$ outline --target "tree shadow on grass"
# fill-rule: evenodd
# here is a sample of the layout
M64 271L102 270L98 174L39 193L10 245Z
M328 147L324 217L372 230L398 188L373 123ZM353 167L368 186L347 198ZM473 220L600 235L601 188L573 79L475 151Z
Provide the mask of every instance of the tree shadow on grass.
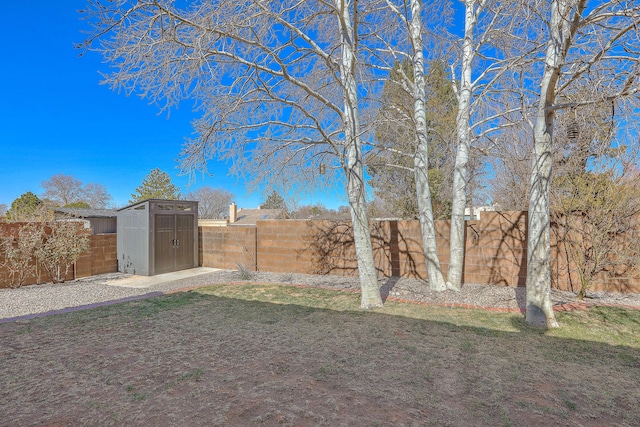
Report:
M391 276L393 277L386 278L384 284L381 286L380 291L383 302L386 302L387 299L392 289L393 289L400 279L400 277L395 276Z
M526 311L526 287L522 286L519 286L515 288L515 293L516 301L521 313L524 315Z
M314 425L328 419L337 424L531 425L555 425L584 424L585 418L609 425L639 425L640 349L584 340L553 337L527 326L520 316L496 316L491 326L479 321L475 327L456 324L465 320L451 311L433 321L375 311L344 311L209 295L195 291L127 303L32 321L30 329L0 327L0 340L11 349L12 360L0 370L0 382L9 386L4 391L3 418L10 425L51 423L51 415L41 407L56 407L56 417L73 420L80 412L88 420L115 418L125 423L153 424L164 417L185 425L197 407L199 420L211 420L220 414L228 426L254 424L256 414L274 414L299 425ZM616 312L604 311L610 321L617 321ZM199 371L193 382L185 373ZM62 392L68 405L58 405ZM395 281L389 280L384 286L391 290ZM132 399L132 390L145 399ZM104 405L90 405L89 397ZM46 359L47 370L37 367ZM424 309L432 318L439 313ZM298 413L293 408L313 408ZM29 392L37 388L37 400ZM86 375L90 367L96 375Z

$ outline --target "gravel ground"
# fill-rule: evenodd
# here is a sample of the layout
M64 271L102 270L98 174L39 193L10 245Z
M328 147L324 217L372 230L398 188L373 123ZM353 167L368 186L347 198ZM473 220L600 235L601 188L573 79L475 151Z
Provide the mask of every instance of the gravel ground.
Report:
M151 286L147 288L133 288L109 285L107 282L131 276L123 273L112 273L85 278L61 284L48 284L27 286L17 289L0 289L0 319L6 319L34 315L85 306L162 294L171 291L217 283L244 282L240 273L234 270L221 270L215 272ZM513 309L525 308L525 289L494 286L466 284L461 291L431 292L426 281L394 277L379 280L383 296L419 302L439 304L464 304L485 307ZM285 283L341 289L359 290L358 278L352 277L326 276L259 272L254 274L250 281L266 283ZM598 292L588 294L588 298L581 303L605 305L619 305L640 307L640 294L619 294ZM555 305L574 303L579 301L572 292L552 290L552 299Z

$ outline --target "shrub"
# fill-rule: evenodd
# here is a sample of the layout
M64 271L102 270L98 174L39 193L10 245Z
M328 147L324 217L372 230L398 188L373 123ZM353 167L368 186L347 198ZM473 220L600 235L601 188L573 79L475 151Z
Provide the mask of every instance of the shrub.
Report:
M27 223L19 227L16 235L4 236L0 237L0 253L2 256L2 266L8 271L9 287L16 288L22 286L25 282L26 278L35 274L36 261L33 255L36 251L38 247L42 246L42 225L39 223Z
M35 257L53 283L59 283L64 282L67 275L72 264L79 258L81 254L89 250L89 238L88 234L80 229L80 225L76 222L70 221L57 221L46 224L47 233L43 233L42 244L35 251Z

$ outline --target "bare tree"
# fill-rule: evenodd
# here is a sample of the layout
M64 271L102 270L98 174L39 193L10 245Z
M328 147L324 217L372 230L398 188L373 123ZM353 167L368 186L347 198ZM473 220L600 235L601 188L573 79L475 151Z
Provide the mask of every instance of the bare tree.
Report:
M425 14L422 0L412 0L408 3L401 1L385 0L385 5L392 18L383 22L383 27L376 32L371 40L376 40L370 48L376 61L375 68L389 72L396 70L396 80L399 88L405 91L413 101L413 109L406 111L397 110L403 120L413 124L413 128L408 133L415 136L415 142L409 145L408 152L399 154L409 155L412 160L418 211L417 216L421 225L423 245L430 288L434 290L442 290L446 289L436 246L436 237L431 189L428 176L429 160L429 147L434 135L429 128L425 103L427 90L427 83L425 77L425 67L423 35ZM397 152L397 148L380 147L378 149ZM410 64L408 68L396 64ZM394 25L386 24L391 20L395 21Z
M562 189L553 190L558 179L562 180L583 174L592 168L591 161L605 157L620 158L621 153L611 145L621 144L631 148L632 132L625 131L623 139L615 135L623 130L618 125L632 116L616 107L614 102L607 101L578 108L573 108L557 112L555 119L554 144L557 148L553 150L552 157L553 166L552 195L557 195ZM529 179L531 175L533 148L533 129L525 125L503 130L493 141L488 158L489 163L494 176L490 183L492 200L503 210L526 210L529 202ZM584 102L589 99L589 95L581 95L586 88L575 90L565 102Z
M530 5L538 10L547 26L547 42L540 82L539 99L532 127L534 131L534 141L530 190L528 235L527 300L526 318L528 323L554 327L558 326L551 304L550 291L550 224L549 201L552 172L552 154L556 112L564 108L575 108L581 105L630 97L638 92L637 80L640 67L638 28L640 17L640 7L635 2L601 1L588 4L587 0L553 0L550 4ZM590 87L591 99L583 102L562 102L562 95L586 87Z
M476 40L475 32L478 20L486 5L487 0L465 0L464 36L462 42L462 49L459 84L455 85L458 101L458 115L456 120L457 136L458 141L457 146L455 166L453 177L452 206L450 236L450 260L447 281L447 288L459 290L461 286L464 257L465 210L467 197L466 188L468 177L467 165L469 161L472 140L471 121L472 95L474 91L474 83L472 79L472 68L475 56L479 53L477 49L483 45Z
M225 190L208 186L205 186L187 194L186 199L198 201L198 213L200 218L215 219L222 219L229 215L229 208L234 196L233 194Z
M327 171L343 170L352 215L362 293L362 308L382 306L373 259L366 205L358 94L367 90L356 81L359 25L362 15L355 0L307 1L284 0L277 2L255 0L239 3L231 0L205 1L181 9L169 0L120 1L116 2L91 1L87 17L96 27L96 32L85 45L100 51L116 69L105 81L115 89L139 93L163 108L171 108L184 99L194 99L203 116L195 124L198 137L187 144L182 154L182 166L187 171L197 168L206 168L206 162L212 155L233 160L237 171L251 172L256 177L281 182L294 176L298 183L316 182L320 163L326 163Z
M49 180L45 180L41 184L45 191L42 197L63 206L84 203L92 208L101 209L106 208L110 201L111 197L104 186L100 184L90 183L85 185L79 180L70 175L61 174L57 174L52 176Z
M364 177L364 169L360 133L360 126L358 112L358 89L356 80L357 28L357 2L353 1L353 15L347 0L336 0L336 5L339 12L338 18L341 38L342 58L339 68L343 92L344 112L343 110L344 134L346 145L346 159L345 170L347 177L347 191L350 204L359 274L362 291L362 306L366 308L382 306L381 294L377 285L377 275L374 265L368 214L366 207Z
M106 209L110 205L112 198L108 192L105 186L100 184L94 183L89 183L84 186L83 193L83 199L91 208L98 209Z
M416 127L416 132L418 140L414 157L414 168L419 214L423 238L423 245L426 256L429 281L431 289L438 290L444 290L445 286L437 251L436 237L431 192L428 177L428 169L429 161L428 150L430 135L427 127L425 102L426 94L426 88L422 34L423 29L422 22L422 2L418 0L411 0L411 17L409 25L410 38L414 48L412 54L412 61L414 73L414 84L413 88L414 106L413 115Z
M503 131L495 140L488 159L488 164L493 173L493 177L489 182L491 201L502 210L526 210L529 202L529 179L531 175L532 139L531 129L524 126Z
M522 22L531 22L529 9L521 7L518 1L464 0L464 34L454 42L457 52L451 64L453 83L458 100L458 115L456 121L457 137L455 165L453 179L450 243L450 261L447 280L447 288L457 290L461 288L464 259L465 209L468 201L473 198L468 184L473 173L477 156L472 152L474 144L481 150L478 144L491 146L495 141L495 136L508 131L522 121L524 113L521 96L523 83L520 79L521 69L530 62L539 45L534 31Z
M78 202L83 201L84 194L81 181L69 175L61 174L55 174L48 180L42 181L41 186L46 190L42 197L56 202L63 206Z
M397 30L390 38L388 34L380 35L386 40L384 54L390 55L396 63L410 59L412 73L404 73L401 84L413 98L415 107L412 117L416 135L414 172L416 176L416 189L419 201L423 206L419 209L425 247L427 262L434 270L428 275L433 289L460 289L464 256L465 207L468 199L473 197L468 185L477 161L471 151L472 142L481 140L491 133L513 125L515 120L522 116L520 105L513 102L513 97L510 88L519 63L525 60L536 47L535 40L529 42L526 37L520 37L515 50L517 35L511 35L522 14L515 1L500 2L489 0L465 0L464 36L445 38L432 36L431 42L439 41L440 46L432 50L440 52L441 60L451 65L451 84L457 97L455 166L453 173L451 213L450 260L447 282L442 282L439 264L435 250L435 236L431 228L433 213L431 194L431 183L427 174L428 147L425 142L442 136L424 117L425 86L423 81L424 71L424 45L422 39L422 32L443 33L446 29L439 22L430 22L421 15L422 2L418 0L406 1L386 0L387 6L403 24L401 32L408 34L408 43L404 43ZM440 7L446 9L446 5L430 3L429 8ZM439 17L447 14L430 12ZM500 120L507 115L510 120Z

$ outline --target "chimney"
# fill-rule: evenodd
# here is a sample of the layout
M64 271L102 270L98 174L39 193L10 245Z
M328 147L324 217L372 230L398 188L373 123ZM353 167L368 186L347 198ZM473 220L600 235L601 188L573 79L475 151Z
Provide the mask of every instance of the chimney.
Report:
M237 207L234 201L230 206L230 210L229 223L235 223L237 220Z

